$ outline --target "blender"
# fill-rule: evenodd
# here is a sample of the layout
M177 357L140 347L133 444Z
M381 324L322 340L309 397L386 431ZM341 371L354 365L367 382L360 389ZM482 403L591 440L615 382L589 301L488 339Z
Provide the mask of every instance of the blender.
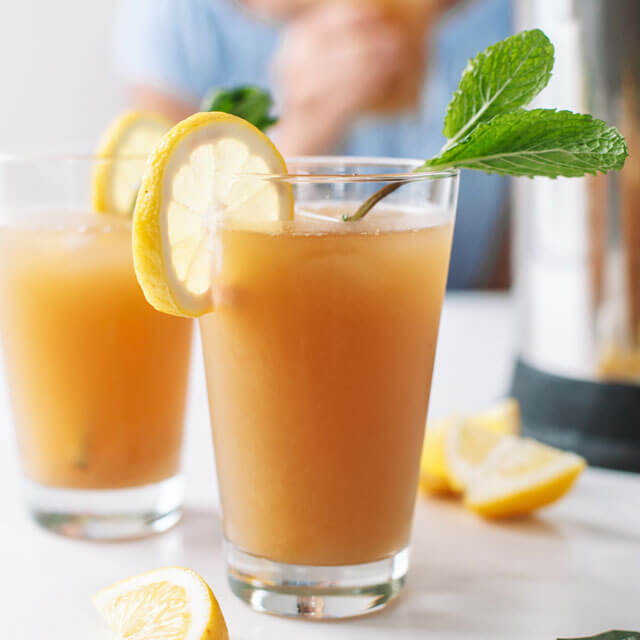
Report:
M579 180L537 178L517 181L514 188L514 281L519 317L519 354L514 373L512 393L520 401L525 433L553 445L577 451L595 465L640 472L640 153L640 2L636 0L519 0L516 15L518 29L543 28L557 47L553 78L532 106L541 107L552 104L576 111L590 113L618 127L629 143L630 155L622 173L587 177Z

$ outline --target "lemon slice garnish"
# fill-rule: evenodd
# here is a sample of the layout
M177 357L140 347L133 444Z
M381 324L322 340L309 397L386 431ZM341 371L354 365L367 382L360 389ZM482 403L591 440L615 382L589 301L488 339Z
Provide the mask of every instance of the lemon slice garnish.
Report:
M193 115L171 129L149 157L135 209L133 231L134 262L138 279L149 302L158 310L175 315L197 317L213 310L211 282L215 254L211 231L219 221L232 219L248 225L292 219L294 205L291 185L263 178L260 174L286 174L286 163L276 148L265 135L247 121L226 113L208 112Z
M219 606L208 585L197 573L185 568L163 568L139 575L114 584L94 596L93 602L112 630L125 640L157 640L162 637L171 640L228 640L227 628Z
M479 467L469 483L465 496L465 505L485 517L505 517L522 515L547 505L559 499L570 490L577 478L586 466L586 461L578 455L560 450L526 438L508 437L493 450L481 467Z
M131 218L147 157L163 136L171 127L171 123L162 116L147 112L128 111L119 116L106 130L99 145L93 176L92 193L93 208L96 212L113 214Z

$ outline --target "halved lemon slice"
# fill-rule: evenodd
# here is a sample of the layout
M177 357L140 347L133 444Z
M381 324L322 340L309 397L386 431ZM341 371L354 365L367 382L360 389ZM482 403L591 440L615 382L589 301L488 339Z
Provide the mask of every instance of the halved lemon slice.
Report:
M475 425L469 421L459 421L448 430L445 446L446 467L450 484L455 491L464 491L473 475L479 467L487 458L491 452L506 436Z
M465 496L465 505L483 516L496 518L522 515L547 505L557 500L569 491L577 478L586 466L586 461L578 455L560 450L526 438L509 437L497 446L472 477Z
M286 174L286 163L276 148L265 135L247 121L226 113L208 112L193 115L171 129L149 157L135 209L133 231L134 262L137 276L147 299L156 309L173 315L197 317L213 310L211 283L214 255L212 233L216 223L224 219L237 220L249 225L266 221L289 220L293 218L294 204L291 185L266 179L259 174Z
M453 416L448 418L433 421L429 423L426 430L420 468L420 488L425 492L438 494L451 492L453 489L450 482L446 456L446 449L447 435L452 427L460 422L461 418Z
M468 416L468 421L474 425L499 434L520 435L522 423L519 404L517 400L513 398L507 398L495 404L485 411Z
M125 640L157 640L162 637L171 640L228 640L228 632L221 610L207 583L195 572L182 568L163 568L139 575L114 584L93 597L93 602L112 630Z
M93 178L92 193L93 207L96 212L113 214L128 217L132 216L137 194L139 188L147 157L163 136L171 127L170 121L160 115L147 112L127 111L113 121L105 132L99 145Z
M506 398L485 411L467 416L453 416L429 423L426 432L421 463L420 486L426 492L439 493L459 492L463 490L471 473L486 457L491 449L501 440L499 436L520 434L521 420L518 402L512 398Z

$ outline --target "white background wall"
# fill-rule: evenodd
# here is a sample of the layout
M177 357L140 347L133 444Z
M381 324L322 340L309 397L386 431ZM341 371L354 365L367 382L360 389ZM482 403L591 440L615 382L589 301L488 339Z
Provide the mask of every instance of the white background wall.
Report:
M110 64L111 33L117 0L0 0L0 151L56 152L65 151L87 152L92 150L104 126L124 103Z

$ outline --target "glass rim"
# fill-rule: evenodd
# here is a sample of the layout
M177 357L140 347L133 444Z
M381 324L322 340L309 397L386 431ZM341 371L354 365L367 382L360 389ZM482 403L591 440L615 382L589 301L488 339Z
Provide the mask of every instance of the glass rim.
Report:
M454 178L459 175L459 170L454 168L435 171L414 171L424 164L424 160L412 158L398 158L371 156L294 156L286 159L288 165L299 165L311 168L340 166L347 171L339 173L319 173L315 171L296 171L285 173L238 173L238 176L261 177L275 181L295 184L314 183L371 183L381 182L388 183L401 182L401 183ZM381 169L373 173L348 172L349 167L355 168L363 166ZM388 171L396 167L398 171Z
M444 169L433 171L414 171L424 164L424 160L412 158L397 158L377 156L319 155L317 156L294 156L285 158L288 165L309 167L310 171L296 171L284 173L239 172L234 175L240 177L257 178L293 184L346 183L401 183L456 178L460 172L457 168ZM0 166L4 164L26 164L42 162L79 163L96 163L116 160L123 161L146 161L148 155L110 155L86 153L42 153L16 154L0 152ZM312 168L343 167L345 172L319 173ZM355 168L364 166L381 170L371 173L358 173ZM349 166L355 170L348 172ZM388 171L396 167L398 171Z

